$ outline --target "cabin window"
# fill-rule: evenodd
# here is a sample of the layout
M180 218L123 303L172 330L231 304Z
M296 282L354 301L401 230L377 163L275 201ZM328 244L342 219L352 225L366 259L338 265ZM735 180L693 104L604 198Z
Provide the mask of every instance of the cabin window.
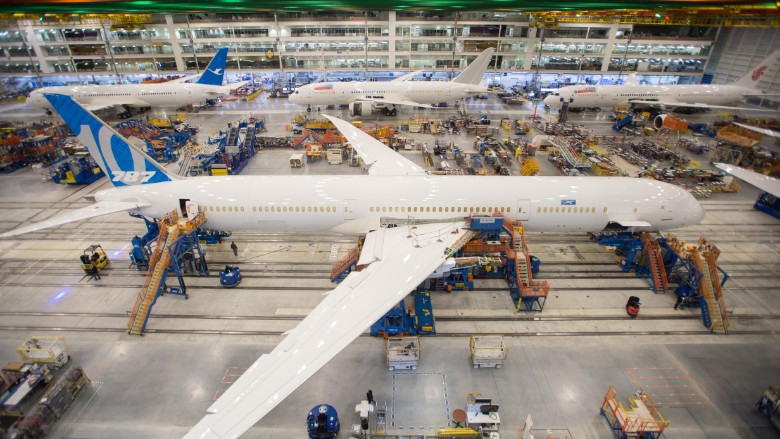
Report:
M555 213L559 213L559 207L555 207Z
M370 212L374 212L374 207L370 207Z
M607 213L607 209L608 211L607 207L604 207L603 209L603 213Z
M637 209L636 206L633 210L633 213L637 213Z
M245 210L244 206L241 206L240 209L241 212L244 212Z
M541 207L537 207L537 213L541 213Z
M226 212L227 210L226 206L222 206L221 210L223 211L221 212Z
M256 212L257 211L257 207L255 206L252 207L252 212Z

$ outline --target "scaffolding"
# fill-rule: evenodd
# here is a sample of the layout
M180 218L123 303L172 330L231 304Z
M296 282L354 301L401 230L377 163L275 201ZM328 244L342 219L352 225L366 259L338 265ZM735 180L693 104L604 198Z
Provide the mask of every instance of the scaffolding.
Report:
M616 439L636 438L641 439L658 439L669 424L663 417L645 391L638 390L634 396L629 398L629 407L627 408L617 401L615 388L611 385L604 398L600 412L604 416L613 432Z

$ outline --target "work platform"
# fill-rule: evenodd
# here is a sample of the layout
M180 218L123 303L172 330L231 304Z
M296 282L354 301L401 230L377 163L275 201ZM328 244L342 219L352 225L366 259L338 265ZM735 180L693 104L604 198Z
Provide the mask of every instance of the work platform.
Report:
M204 223L206 219L204 213L198 213L193 219L179 218L175 211L158 221L159 232L155 247L149 259L147 273L143 286L137 296L130 312L128 323L128 333L134 335L142 335L145 330L152 309L158 297L167 294L180 295L188 298L183 278L184 267L182 265L185 259L196 263L200 261L200 272L207 275L208 273L198 239L198 227ZM169 271L175 272L179 285L178 287L168 287L166 283Z

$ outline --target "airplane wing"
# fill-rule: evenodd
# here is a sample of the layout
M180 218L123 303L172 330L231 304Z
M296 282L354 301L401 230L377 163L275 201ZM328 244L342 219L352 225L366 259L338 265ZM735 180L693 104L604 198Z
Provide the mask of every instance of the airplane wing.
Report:
M382 104L399 105L410 106L414 107L427 108L438 108L428 104L424 104L409 100L402 96L387 96L378 99L376 98L359 97L354 100L356 102L370 102Z
M121 96L120 97L104 98L99 98L91 99L87 105L83 105L88 111L94 112L118 106L126 105L132 107L147 107L151 105L143 100L129 97Z
M395 175L424 174L425 170L418 165L399 154L358 128L343 120L333 117L327 115L323 115L335 125L340 132L344 135L351 145L359 154L368 168L370 175Z
M765 135L777 138L780 138L780 132L768 129L758 127L744 124L735 122L732 122L736 125L755 132Z
M51 227L113 213L131 210L149 206L149 204L144 202L111 202L101 201L87 207L78 209L59 215L53 217L46 220L25 226L0 234L0 238L5 238L19 235Z
M208 410L208 414L183 438L188 439L222 439L239 437L261 419L388 311L395 306L453 254L450 249L464 233L461 227L465 224L438 224L418 225L416 229L406 227L384 228L369 233L376 235L373 246L364 246L361 254L374 261L361 271L349 274L301 323L288 333L283 341L268 354L262 355Z
M780 197L780 180L770 176L765 175L739 167L722 163L715 163L714 165L718 168L741 179L750 184L776 197Z
M417 71L411 72L400 77L394 79L390 82L403 82L412 80L413 78L424 71L425 70L419 70Z
M714 105L701 103L690 103L666 99L668 100L630 100L629 103L634 104L657 105L664 107L684 107L699 108L722 109L731 110L754 111L769 111L765 108L738 107Z

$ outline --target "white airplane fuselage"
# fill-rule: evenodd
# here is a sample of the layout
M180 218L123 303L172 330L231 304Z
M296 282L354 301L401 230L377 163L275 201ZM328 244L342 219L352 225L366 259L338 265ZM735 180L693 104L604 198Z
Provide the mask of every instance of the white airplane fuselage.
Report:
M108 189L96 193L96 201L145 201L152 205L137 211L146 216L160 218L187 200L207 215L206 228L225 230L299 231L319 232L332 231L348 234L361 234L377 228L381 219L392 219L422 221L454 219L500 211L513 220L521 220L528 231L559 232L598 232L614 221L645 221L657 229L669 229L697 223L705 214L697 201L684 189L659 181L620 177L506 177L494 178L474 176L247 176L203 177L152 184Z
M377 82L315 83L302 86L287 98L290 102L300 105L344 105L363 99L375 99L377 104L381 104L381 99L396 100L400 97L422 104L431 104L445 102L450 102L486 92L486 88L476 85L459 83L448 81L405 81L391 82Z
M114 99L129 98L146 104L138 106L163 107L176 107L184 105L197 103L210 99L229 94L229 88L221 86L209 85L194 83L152 83L148 84L93 85L67 86L56 86L46 87L32 91L27 100L28 104L38 108L47 109L52 109L52 105L44 98L43 93L67 95L83 105L89 106L94 102Z
M731 85L614 85L598 86L579 85L563 87L544 99L545 104L554 108L561 108L563 102L569 102L569 108L588 107L611 107L632 104L632 101L643 101L664 100L677 101L681 103L719 105L725 105L743 100L746 94L754 95L762 92L756 89Z

